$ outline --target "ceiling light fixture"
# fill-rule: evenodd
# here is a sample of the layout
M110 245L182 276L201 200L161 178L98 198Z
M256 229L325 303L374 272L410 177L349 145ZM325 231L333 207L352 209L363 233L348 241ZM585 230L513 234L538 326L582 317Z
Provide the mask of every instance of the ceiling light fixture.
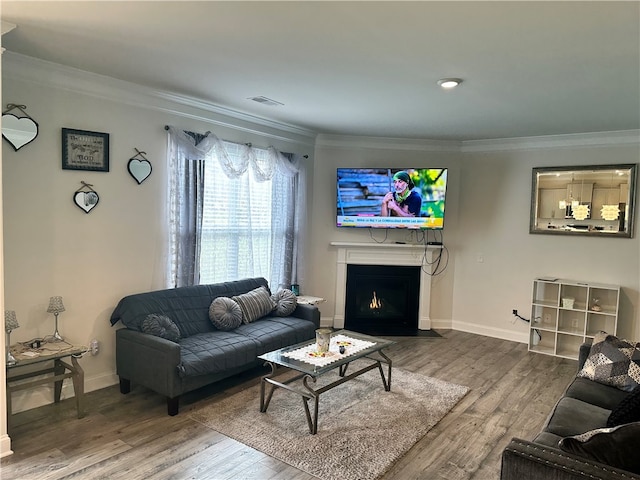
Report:
M258 96L254 97L249 97L248 99L265 105L272 106L283 106L284 104L282 103L267 97L263 96Z
M459 78L444 78L439 80L438 80L437 84L442 88L445 89L452 89L456 87L460 84L461 84L463 80Z

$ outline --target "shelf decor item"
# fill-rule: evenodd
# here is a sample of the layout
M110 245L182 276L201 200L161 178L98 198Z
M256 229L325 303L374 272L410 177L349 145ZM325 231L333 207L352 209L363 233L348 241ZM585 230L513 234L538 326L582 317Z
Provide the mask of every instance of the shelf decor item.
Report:
M59 334L58 327L58 315L66 310L65 309L61 296L51 296L47 312L52 313L55 315L55 331L53 335L53 341L63 341L63 337Z
M109 134L97 132L62 128L62 169L71 170L84 170L102 172L109 172Z
M19 324L17 320L16 312L9 310L10 311L5 310L5 331L7 335L7 339L6 350L7 353L6 358L6 366L16 365L17 361L11 353L10 348L10 335L12 331L19 327Z

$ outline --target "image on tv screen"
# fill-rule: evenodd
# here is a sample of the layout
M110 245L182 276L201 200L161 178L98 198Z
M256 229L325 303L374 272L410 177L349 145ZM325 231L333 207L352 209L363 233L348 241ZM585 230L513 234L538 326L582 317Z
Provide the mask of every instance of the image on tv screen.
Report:
M416 168L402 169L380 168L337 168L337 227L396 228L423 229L443 229L444 220L447 174L447 168Z

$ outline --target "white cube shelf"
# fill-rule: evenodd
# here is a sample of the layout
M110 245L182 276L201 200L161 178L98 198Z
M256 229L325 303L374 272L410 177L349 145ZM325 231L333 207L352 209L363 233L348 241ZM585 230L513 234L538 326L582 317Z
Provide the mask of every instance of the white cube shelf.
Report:
M577 359L580 344L591 339L601 330L613 335L617 335L617 327L620 292L620 286L614 285L597 284L552 278L540 278L533 281L533 288L529 344L529 351L573 359Z

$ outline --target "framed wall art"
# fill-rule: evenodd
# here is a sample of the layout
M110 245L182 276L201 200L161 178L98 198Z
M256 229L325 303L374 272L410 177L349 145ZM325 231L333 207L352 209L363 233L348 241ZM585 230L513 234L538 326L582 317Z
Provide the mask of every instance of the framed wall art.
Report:
M109 171L109 134L89 131L62 128L62 169L107 172Z

